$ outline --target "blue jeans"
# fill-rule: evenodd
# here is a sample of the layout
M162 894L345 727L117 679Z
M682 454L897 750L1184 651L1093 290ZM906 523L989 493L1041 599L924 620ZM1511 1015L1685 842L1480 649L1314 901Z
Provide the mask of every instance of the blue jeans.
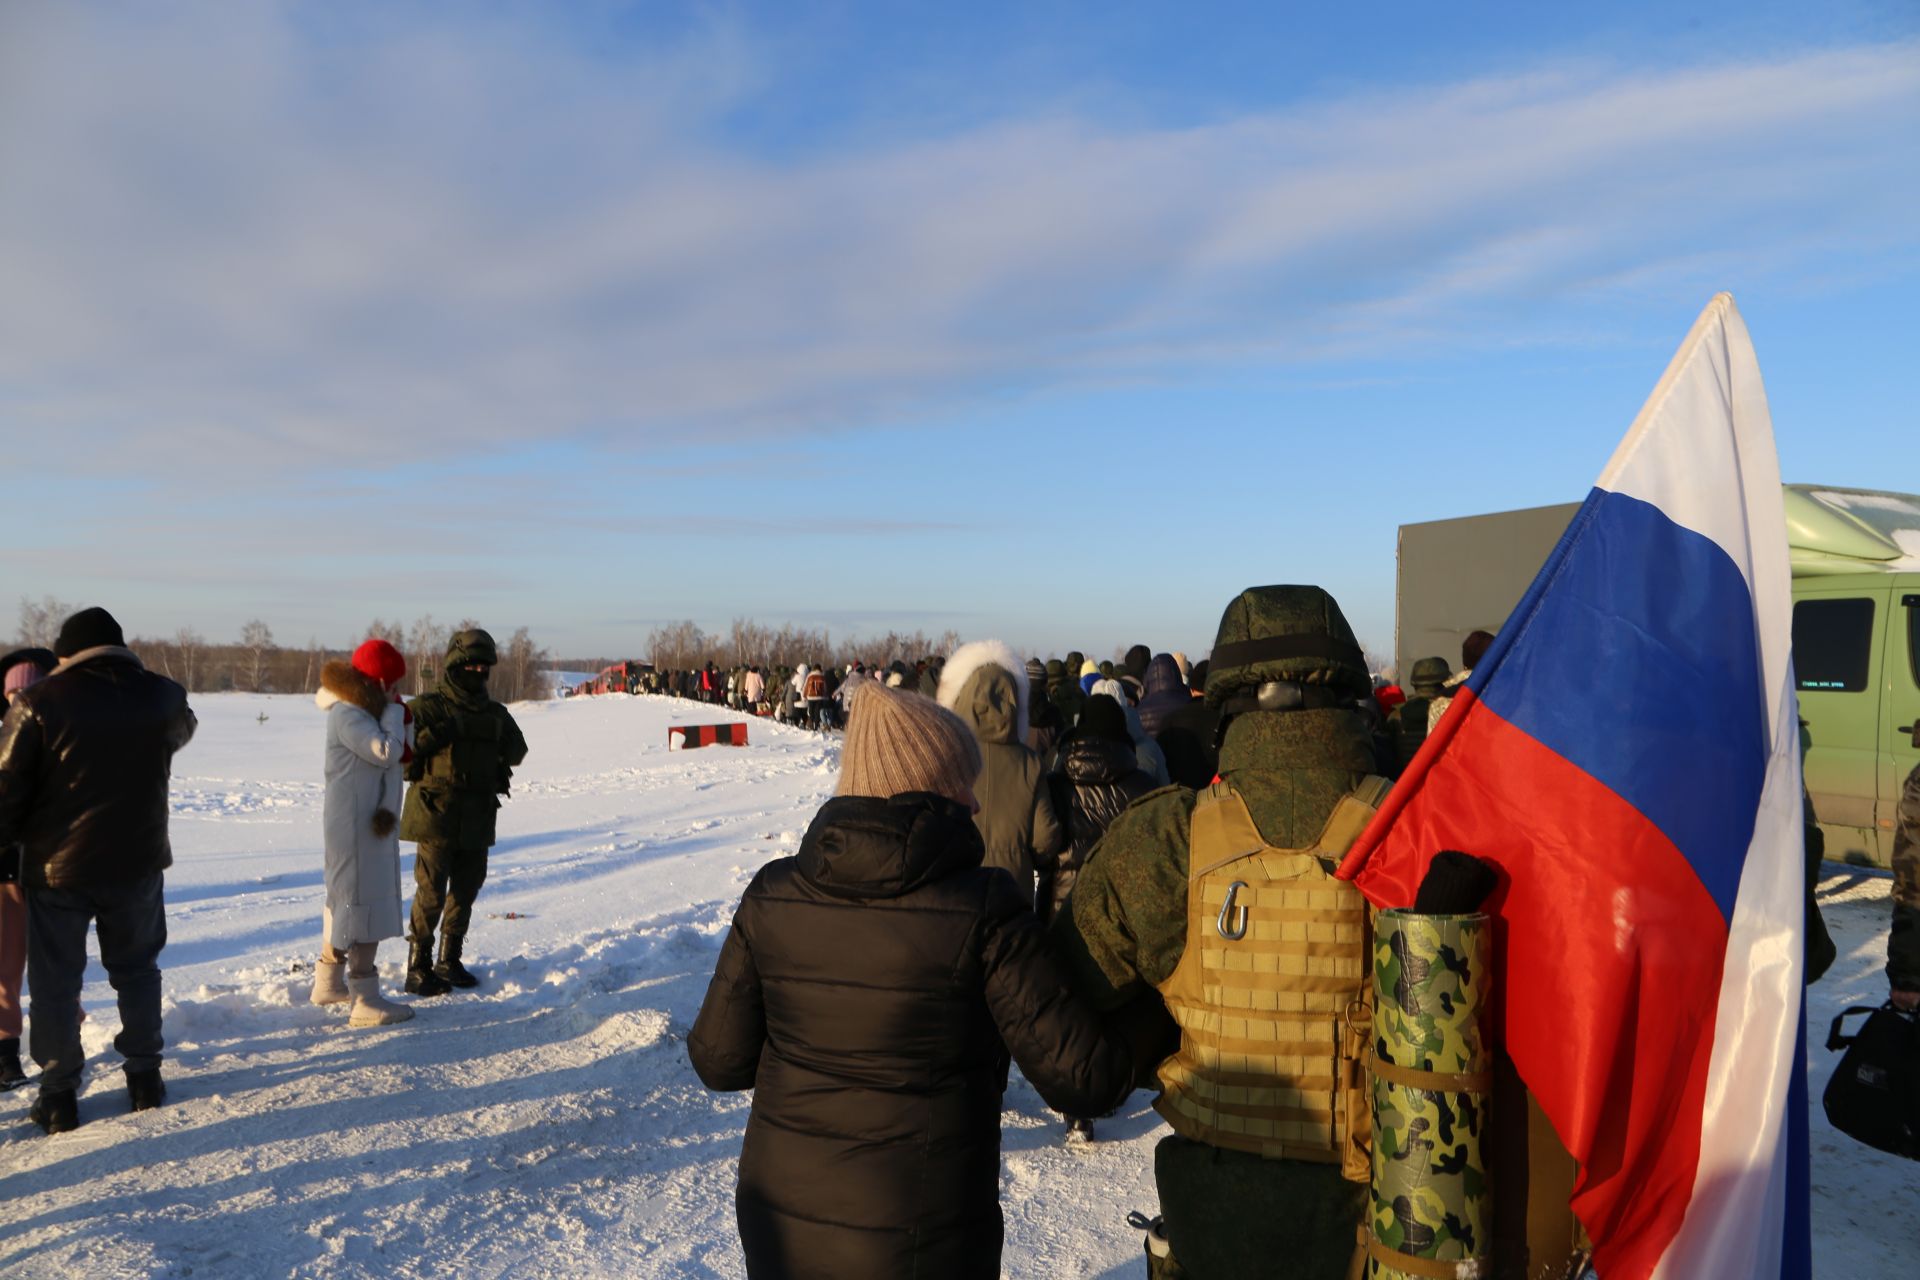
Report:
M42 1071L40 1082L43 1095L75 1090L85 1061L80 1036L79 1000L86 964L86 934L90 922L96 925L102 964L117 995L122 1029L114 1041L129 1073L159 1069L163 1044L158 957L166 941L162 873L156 872L132 883L83 889L28 889L28 976L31 1055Z

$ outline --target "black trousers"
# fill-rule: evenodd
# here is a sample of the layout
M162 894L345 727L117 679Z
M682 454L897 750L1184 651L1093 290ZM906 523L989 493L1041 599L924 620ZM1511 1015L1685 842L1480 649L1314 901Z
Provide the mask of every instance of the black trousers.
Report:
M411 910L411 939L418 945L431 945L437 925L444 942L458 943L467 935L475 900L486 878L488 848L467 849L453 846L423 843L418 845L414 871L416 888Z
M89 923L96 924L101 962L117 995L122 1028L114 1043L129 1072L158 1069L163 1048L159 954L167 940L163 900L163 874L158 872L131 882L84 889L28 889L28 984L30 992L31 1055L42 1070L40 1081L43 1094L75 1090L85 1061L80 1036L80 997L87 959L86 938Z

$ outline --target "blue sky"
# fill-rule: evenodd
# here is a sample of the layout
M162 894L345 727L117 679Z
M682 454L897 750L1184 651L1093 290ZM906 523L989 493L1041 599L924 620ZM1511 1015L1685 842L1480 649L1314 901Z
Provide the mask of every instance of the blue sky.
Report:
M1912 295L1920 254L1920 18L1899 3L1480 7L1205 5L513 5L5 5L0 16L0 424L9 481L0 516L0 598L49 595L112 607L133 632L230 634L258 615L286 642L351 643L371 617L473 616L575 656L633 653L651 625L681 617L995 634L1024 649L1205 648L1224 601L1254 582L1318 581L1340 597L1363 640L1391 650L1394 539L1399 523L1580 498L1706 299L1734 291L1759 348L1788 479L1920 491Z

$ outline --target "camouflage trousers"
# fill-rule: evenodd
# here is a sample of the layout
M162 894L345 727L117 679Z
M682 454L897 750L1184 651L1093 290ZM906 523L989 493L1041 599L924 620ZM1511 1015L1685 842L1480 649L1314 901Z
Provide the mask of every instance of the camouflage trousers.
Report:
M1217 1148L1174 1135L1161 1140L1155 1151L1155 1172L1166 1233L1177 1268L1151 1273L1204 1280L1239 1280L1255 1276L1277 1280L1346 1280L1367 1204L1368 1186L1343 1179L1336 1165L1265 1159L1256 1155Z

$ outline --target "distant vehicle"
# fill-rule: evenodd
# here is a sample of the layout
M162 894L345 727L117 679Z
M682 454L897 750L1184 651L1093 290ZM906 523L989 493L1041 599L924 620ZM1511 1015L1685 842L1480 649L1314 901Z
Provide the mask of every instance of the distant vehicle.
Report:
M1812 736L1804 772L1831 858L1889 866L1900 785L1920 757L1914 728L1920 720L1920 495L1790 484L1784 492L1793 576L1793 644L1801 714ZM1418 658L1437 654L1458 665L1461 641L1476 628L1496 633L1579 508L1567 504L1400 526L1395 657L1403 676Z

